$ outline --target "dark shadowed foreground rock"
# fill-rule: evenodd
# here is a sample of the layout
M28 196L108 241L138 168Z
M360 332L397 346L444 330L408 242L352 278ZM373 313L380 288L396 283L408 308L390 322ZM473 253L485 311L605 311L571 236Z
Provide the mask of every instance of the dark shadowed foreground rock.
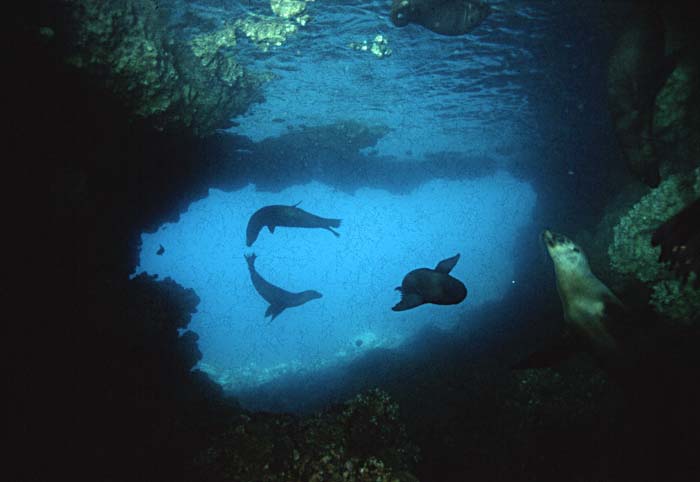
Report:
M200 479L218 481L295 481L330 482L341 481L412 482L418 480L410 473L417 459L418 449L408 441L404 427L399 418L399 407L385 392L375 389L358 395L346 402L309 417L301 418L290 415L260 412L243 414L231 422L216 442L199 457Z

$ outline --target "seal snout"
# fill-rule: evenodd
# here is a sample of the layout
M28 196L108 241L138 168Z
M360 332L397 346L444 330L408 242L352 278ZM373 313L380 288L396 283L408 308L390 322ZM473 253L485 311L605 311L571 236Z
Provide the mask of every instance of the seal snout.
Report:
M556 239L555 240L556 236L550 230L546 229L542 232L542 239L545 243L546 245L550 247L554 247Z
M548 247L553 248L559 245L566 245L572 242L564 235L553 232L546 228L542 233L542 238L545 243Z

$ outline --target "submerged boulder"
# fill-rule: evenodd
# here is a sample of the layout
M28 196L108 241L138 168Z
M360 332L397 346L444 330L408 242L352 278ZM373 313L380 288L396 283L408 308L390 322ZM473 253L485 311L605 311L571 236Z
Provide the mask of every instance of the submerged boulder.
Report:
M615 132L630 172L649 187L657 187L662 179L673 173L696 165L700 150L700 111L697 107L700 93L700 62L696 53L697 34L693 34L697 20L683 5L669 4L648 5L645 1L626 21L609 58L607 87L609 106Z
M625 213L613 229L614 236L608 250L611 268L617 273L650 286L651 292L650 303L658 313L678 322L696 322L700 311L700 289L692 287L692 282L686 283L674 278L672 272L663 264L659 262L660 247L652 247L652 235L657 228L688 205L700 197L700 168L688 175L676 174L661 182L659 186L644 196Z
M89 0L79 0L75 2L59 2L55 18L67 21L41 27L57 31L50 39L69 65L85 73L95 83L111 93L124 104L133 117L158 130L173 132L185 132L200 136L205 136L228 124L229 119L244 112L256 97L261 80L247 71L236 59L230 45L198 43L190 45L170 27L170 12L154 0L127 0L122 2Z
M410 473L417 459L418 450L408 439L399 415L398 405L383 391L375 389L358 395L344 403L305 418L290 415L259 412L242 414L232 421L222 434L198 459L203 479L210 480L324 481L411 482L418 480Z

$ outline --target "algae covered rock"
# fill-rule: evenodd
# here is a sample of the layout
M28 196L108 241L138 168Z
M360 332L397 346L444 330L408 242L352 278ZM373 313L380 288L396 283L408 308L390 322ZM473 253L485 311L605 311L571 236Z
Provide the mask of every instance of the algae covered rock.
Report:
M289 37L297 33L299 26L305 26L310 18L306 11L307 0L270 0L270 6L274 16L251 14L234 22L234 27L265 53L273 47L281 47Z
M62 48L67 63L86 73L100 86L112 92L133 116L158 130L174 132L187 132L197 136L209 135L218 128L227 126L230 118L243 113L256 98L261 79L251 74L236 60L233 50L235 39L230 32L196 37L190 43L178 37L170 27L167 11L156 0L134 0L114 1L81 0L62 4L70 21L60 35L54 35L55 42L66 42Z
M679 58L676 66L656 98L653 119L653 136L656 153L661 161L662 175L667 171L687 167L689 163L696 163L700 156L700 87L700 60L694 48L680 48L678 53L673 54Z
M366 52L370 52L378 58L384 58L391 55L392 51L388 44L388 39L383 35L377 34L371 42L366 40L359 42L350 42L349 47L355 50Z
M564 426L584 420L586 424L594 424L601 415L600 411L602 406L615 397L615 390L604 373L587 359L573 359L555 368L516 370L512 373L512 392L506 400L507 417L513 417L513 427L526 431L547 424L560 424Z
M682 283L676 279L661 280L652 287L652 293L650 299L650 304L654 307L656 311L665 315L674 320L686 320L692 322L696 321L700 315L700 290L693 288L694 276L698 275L691 275L687 283Z
M616 272L638 280L651 286L652 292L650 303L658 313L677 321L687 320L694 321L700 311L700 291L691 287L692 282L685 285L673 278L671 273L664 264L658 262L660 251L659 247L652 247L651 240L652 234L660 225L679 212L686 206L700 197L700 167L690 175L676 174L663 181L658 187L644 196L622 217L613 229L613 240L608 249L611 268Z
M222 49L232 49L236 47L236 31L234 25L227 25L218 30L197 35L190 42L192 51L195 56L201 59L203 65L209 65L214 59L217 53Z
M306 8L306 1L302 0L270 0L270 5L273 12L276 15L283 18L296 18L302 15Z
M379 390L371 390L343 403L303 419L287 414L255 413L242 414L235 419L209 449L200 455L198 463L208 480L293 481L302 480L324 482L334 481L405 482L418 480L409 472L417 460L417 448L409 442L399 416L398 406L387 394Z
M251 15L243 19L236 20L235 27L242 32L247 38L265 52L274 46L278 47L284 44L290 36L297 32L298 28L297 24L288 20L272 16Z

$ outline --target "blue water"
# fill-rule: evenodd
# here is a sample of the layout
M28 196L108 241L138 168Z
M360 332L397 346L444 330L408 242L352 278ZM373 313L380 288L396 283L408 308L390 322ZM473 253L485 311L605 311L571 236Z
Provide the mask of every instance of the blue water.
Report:
M250 185L229 193L211 189L207 198L191 205L177 223L163 225L156 233L144 234L139 271L170 278L195 291L202 300L189 328L198 333L203 357L199 367L231 391L272 381L286 374L313 371L347 362L375 347L398 348L426 324L448 329L475 322L469 314L484 303L496 301L525 281L516 278L514 265L533 254L518 250L518 233L521 227L542 222L532 218L539 194L522 176L523 169L557 181L547 183L570 190L580 205L586 200L581 191L597 145L575 140L606 129L600 63L586 55L595 44L607 41L588 29L596 22L579 2L491 2L495 11L472 33L458 37L442 37L414 24L398 30L389 22L389 1L310 2L306 9L313 19L282 46L265 52L241 38L236 54L251 69L275 74L263 89L265 100L252 106L230 131L256 142L307 127L322 126L348 120L389 127L391 131L363 154L386 157L395 162L416 163L440 154L465 167L459 179L426 179L422 185L402 195L376 188L344 192L318 182L289 186L273 194ZM414 268L431 267L458 252L462 256L452 274L465 283L470 293L464 303L454 306L425 305L402 313L392 312L403 276ZM300 207L319 216L343 219L338 239L325 230L280 228L272 235L265 228L252 248L245 247L245 228L251 213L268 204L294 204L301 201ZM287 310L271 323L263 316L268 305L252 287L243 254L257 253L256 269L264 279L288 291L318 290L324 297ZM206 18L229 19L250 11L270 15L268 1L244 3L198 2L187 6ZM348 48L348 43L373 39L378 33L387 37L393 54L384 59ZM488 158L500 169L480 177L468 175L478 158ZM304 150L313 155L314 145L302 146L301 159L289 158L289 164L302 163ZM161 244L166 250L162 256L155 254Z
M561 85L561 79L548 75L553 63L563 58L569 69L583 68L577 30L567 29L573 7L584 15L587 7L576 3L561 2L555 6L540 2L513 2L493 1L494 12L470 34L456 37L441 36L416 25L397 28L389 21L390 1L368 1L311 2L306 5L312 20L281 47L265 53L241 39L238 56L254 69L275 74L275 79L264 88L265 100L237 119L241 125L231 130L257 141L300 126L317 126L350 119L373 125L379 121L393 129L375 146L378 153L407 159L420 158L430 152L455 151L468 155L508 153L540 141L537 124L547 120L537 118L537 98L556 96L564 108L573 111L566 114L569 121L589 106L576 95L576 85ZM380 59L369 53L352 50L348 44L373 39L377 34L387 38L393 55ZM245 9L230 3L235 12L270 15L269 1L244 2ZM210 7L209 14L220 19L234 18L230 12Z
M200 334L200 346L204 355L201 367L230 389L265 382L290 371L311 370L343 362L373 347L396 347L428 323L447 329L458 323L469 323L469 311L485 302L499 300L511 285L522 280L513 279L517 230L530 221L536 197L530 186L501 171L493 176L473 181L432 180L404 197L375 189L360 189L352 196L318 183L292 187L278 193L257 192L254 186L230 193L212 190L205 200L192 204L177 224L167 224L154 234L144 235L140 270L163 277L169 276L184 286L194 288L202 300L189 328ZM394 289L411 269L435 266L439 261L460 252L461 258L451 274L466 283L469 293L467 300L458 306L425 305L410 311L394 312L389 309L401 299ZM272 234L265 228L251 249L245 247L245 230L250 214L267 204L293 204L301 200L304 209L322 216L342 218L339 239L326 230L279 228ZM268 281L291 292L313 289L322 292L323 298L286 310L272 322L263 317L268 305L253 288L243 253L257 253L256 270ZM161 244L166 252L156 254Z

